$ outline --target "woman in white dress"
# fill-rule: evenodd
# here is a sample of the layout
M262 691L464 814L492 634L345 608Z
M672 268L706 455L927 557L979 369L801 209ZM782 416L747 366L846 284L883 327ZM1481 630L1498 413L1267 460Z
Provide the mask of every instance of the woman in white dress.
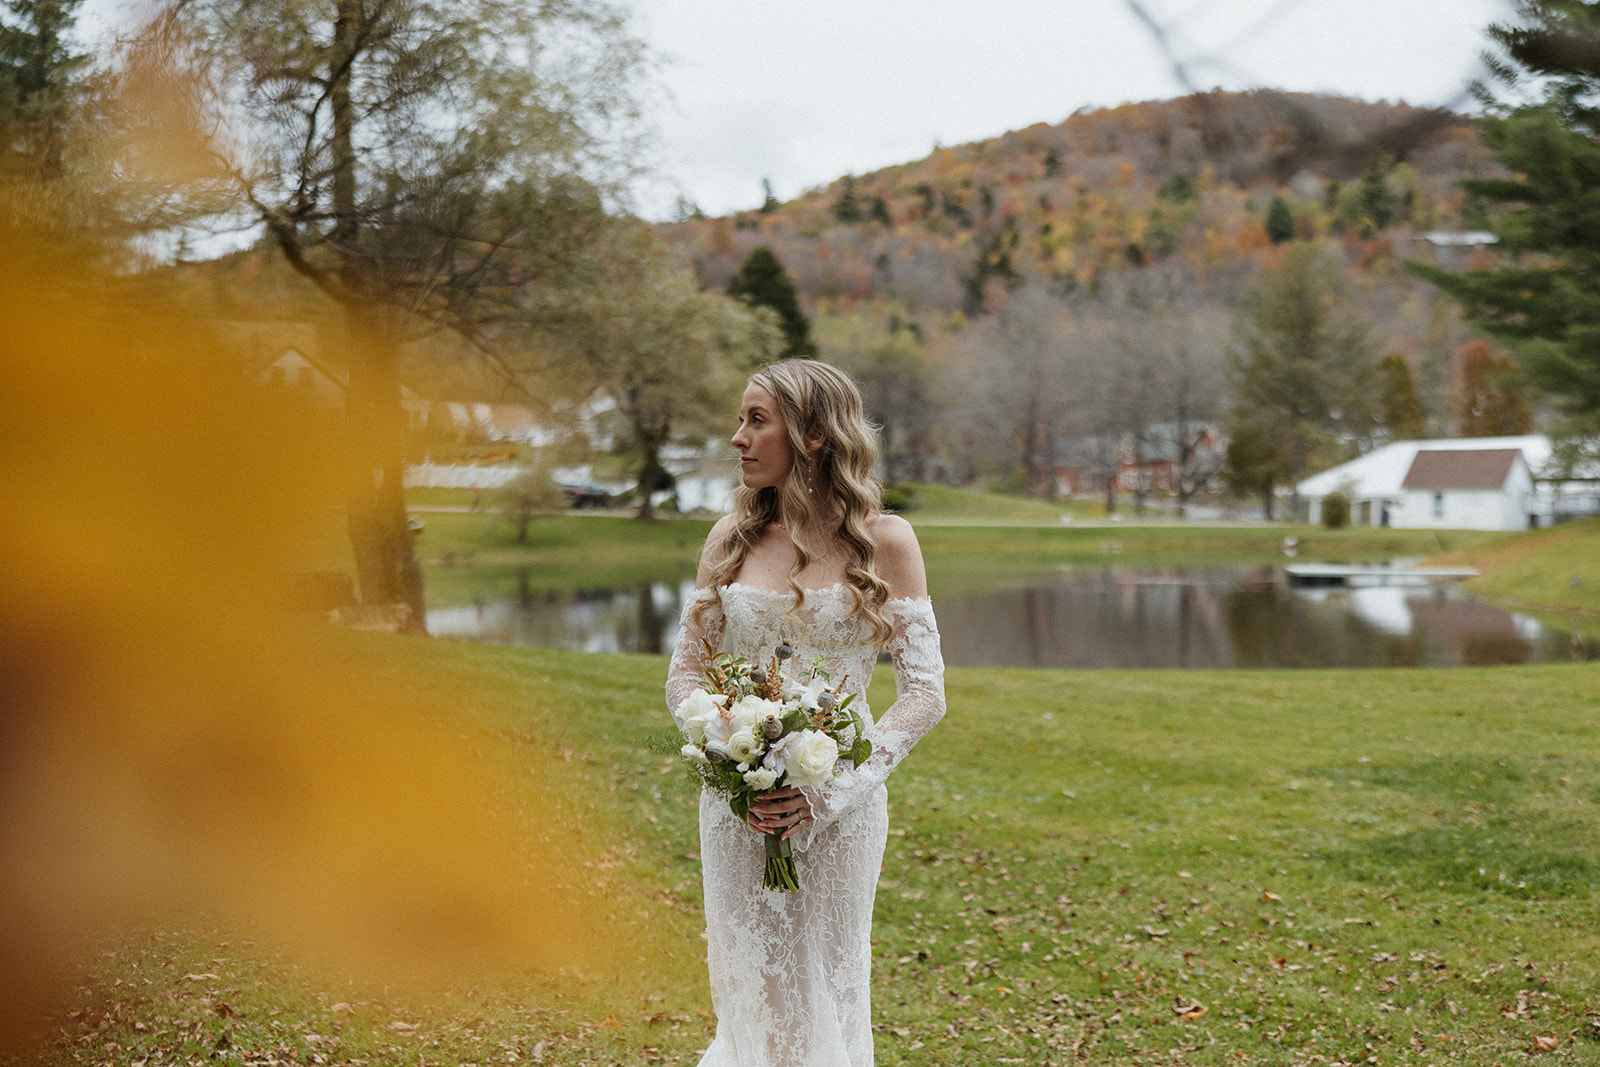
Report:
M735 817L721 795L702 793L700 823L710 982L718 1024L700 1067L867 1067L873 1063L870 1003L871 912L888 830L886 777L944 712L942 660L919 547L908 522L881 512L874 478L875 438L854 385L844 373L818 361L786 359L751 376L731 444L740 453L742 477L734 511L715 525L702 552L696 592L686 606L666 686L671 710L700 684L702 639L713 649L765 660L782 639L791 642L797 663L823 656L834 683L843 680L870 724L871 758L825 787L777 790L752 807L748 825ZM801 891L788 893L763 889L767 833L790 839ZM880 650L888 650L894 665L898 699L874 721L864 697Z

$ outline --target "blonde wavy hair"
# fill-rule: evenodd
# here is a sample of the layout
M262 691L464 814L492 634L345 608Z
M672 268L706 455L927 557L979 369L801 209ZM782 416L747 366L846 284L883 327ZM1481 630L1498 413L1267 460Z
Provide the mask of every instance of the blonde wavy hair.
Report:
M877 452L877 430L866 419L859 390L849 376L831 365L810 359L790 359L767 365L749 378L772 396L785 425L795 462L782 485L753 489L740 485L735 492L734 521L723 540L705 548L717 562L710 568L710 587L717 590L731 582L768 525L783 525L794 549L795 562L788 575L789 589L796 595L791 614L801 606L806 595L797 578L812 559L798 535L815 517L815 500L831 497L843 510L837 537L847 550L846 585L854 599L854 610L868 619L881 646L893 633L884 609L891 591L875 570L878 547L869 530L869 521L881 511L881 488L873 473ZM805 442L820 435L823 442L813 454Z

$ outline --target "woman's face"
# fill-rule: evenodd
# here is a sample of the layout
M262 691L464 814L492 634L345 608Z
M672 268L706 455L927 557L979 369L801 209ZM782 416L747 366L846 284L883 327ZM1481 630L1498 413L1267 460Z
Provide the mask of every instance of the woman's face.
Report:
M747 387L742 398L738 428L730 442L740 452L743 483L746 488L755 489L781 485L794 465L794 452L789 440L788 430L770 393L759 384L752 382Z

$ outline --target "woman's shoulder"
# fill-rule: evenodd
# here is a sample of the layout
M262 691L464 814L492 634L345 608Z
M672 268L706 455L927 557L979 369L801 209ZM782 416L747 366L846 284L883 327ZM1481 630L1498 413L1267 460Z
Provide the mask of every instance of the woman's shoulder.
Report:
M895 598L913 598L926 596L926 575L919 544L912 525L899 515L881 513L872 517L869 523L869 530L877 547L876 572L890 586L890 595Z
M908 521L899 515L887 512L879 512L868 518L868 528L881 551L903 551L907 549L917 550L918 544L913 527Z
M719 518L714 524L708 534L701 551L697 576L697 587L703 588L709 585L711 575L721 563L727 553L729 538L736 524L736 517L730 513Z

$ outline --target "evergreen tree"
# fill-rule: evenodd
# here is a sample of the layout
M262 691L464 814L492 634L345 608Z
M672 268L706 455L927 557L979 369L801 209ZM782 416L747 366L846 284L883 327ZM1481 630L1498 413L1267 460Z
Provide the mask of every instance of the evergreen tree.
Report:
M1340 311L1336 299L1337 268L1313 244L1291 244L1282 267L1262 285L1245 293L1231 366L1238 402L1234 422L1260 429L1262 445L1279 453L1275 462L1258 464L1294 485L1306 476L1314 459L1328 456L1343 439L1365 437L1371 426L1371 384L1376 368L1364 322Z
M1194 199L1198 194L1192 179L1184 172L1175 172L1163 181L1157 192L1158 198L1176 204L1182 204Z
M49 181L62 174L64 147L74 98L79 88L77 76L89 57L73 52L68 41L81 0L5 0L4 11L10 17L0 19L0 170Z
M1060 174L1061 166L1058 150L1052 146L1046 149L1043 159L1044 177L1049 178Z
M777 210L780 205L775 196L771 180L763 177L762 181L763 195L763 201L758 212L763 215L768 215Z
M1012 254L1020 245L1020 236L1012 219L1008 217L1001 226L980 249L968 273L963 280L964 297L963 312L971 318L984 312L987 283L992 279L1002 281L1008 289L1014 289L1022 282L1022 276L1013 261Z
M1480 121L1480 138L1512 176L1463 182L1469 198L1490 208L1489 228L1497 234L1506 260L1494 268L1455 274L1418 263L1410 266L1455 296L1478 326L1511 344L1530 381L1553 396L1567 414L1586 420L1600 432L1600 101L1600 3L1593 0L1527 0L1519 6L1525 24L1491 26L1489 34L1503 49L1492 65L1498 78L1509 90L1536 86L1540 98L1513 106L1492 100L1490 89L1479 87L1488 115Z
M1380 396L1381 414L1379 419L1393 441L1421 438L1426 432L1427 418L1417 393L1409 367L1404 358L1396 353L1384 357L1380 364L1381 377Z
M867 217L871 221L880 223L886 226L891 226L893 221L887 204L882 196L873 196Z
M764 245L754 250L729 282L727 293L752 306L770 308L776 315L786 343L779 358L815 357L816 347L810 336L809 322L800 307L796 288L783 267L770 248Z
M1394 219L1397 208L1397 198L1389 187L1388 178L1394 166L1394 158L1384 153L1376 153L1370 158L1360 184L1357 202L1359 206L1363 233L1369 235L1387 228Z
M1261 505L1263 519L1270 521L1274 518L1274 493L1277 486L1290 479L1286 453L1275 440L1276 427L1272 425L1269 413L1241 411L1236 414L1231 426L1223 477L1225 483L1231 491L1240 495L1257 497Z
M836 220L845 224L852 224L862 221L863 216L855 190L854 180L852 176L846 175L843 180L841 194L834 206L833 212Z
M1296 225L1294 215L1287 202L1281 195L1275 195L1269 205L1265 221L1265 227L1268 235L1274 244L1282 244L1292 239L1295 234Z

